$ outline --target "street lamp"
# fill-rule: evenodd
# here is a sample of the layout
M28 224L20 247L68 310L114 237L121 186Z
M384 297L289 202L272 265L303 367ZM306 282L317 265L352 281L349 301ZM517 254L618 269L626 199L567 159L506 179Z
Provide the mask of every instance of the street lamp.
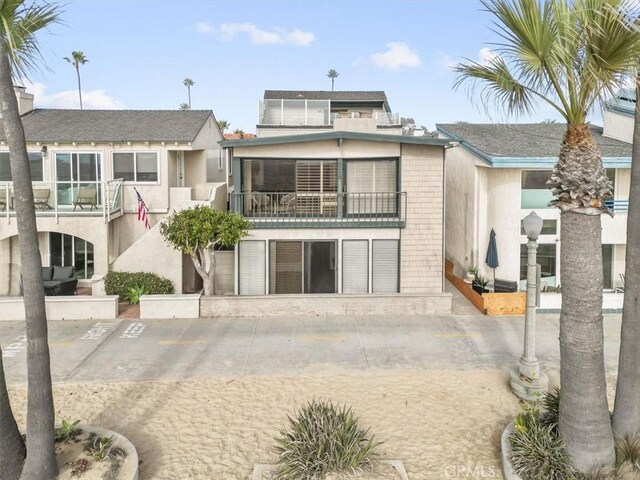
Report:
M511 371L511 387L516 396L523 400L534 400L546 392L548 388L548 376L540 371L540 366L535 354L535 333L537 280L536 256L537 252L537 239L542 230L543 220L533 211L523 219L523 226L528 239L527 248L527 279L524 348L524 352L518 363Z

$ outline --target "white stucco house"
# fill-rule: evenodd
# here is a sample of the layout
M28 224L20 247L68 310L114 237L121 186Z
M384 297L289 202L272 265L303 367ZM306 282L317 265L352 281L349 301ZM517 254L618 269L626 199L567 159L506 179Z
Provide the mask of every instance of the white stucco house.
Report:
M111 270L144 271L157 273L172 280L178 293L195 288L197 277L190 260L166 245L158 232L158 222L173 209L197 202L205 202L226 209L227 163L219 143L223 136L211 111L65 110L33 108L33 95L16 88L27 143L36 202L36 212L43 265L74 265L81 285L88 286ZM19 292L20 260L8 150L3 129L0 130L0 295L15 295ZM137 189L149 209L151 229L147 229L137 217Z
M496 231L500 265L496 272L497 278L524 282L526 275L526 237L521 227L521 220L533 210L545 221L539 241L538 262L541 266L543 288L561 285L559 256L562 245L560 234L560 211L547 205L553 197L545 184L556 162L566 125L558 123L520 124L482 124L456 123L437 125L440 137L457 143L458 147L447 151L446 192L446 257L454 263L455 273L461 277L468 266L477 265L485 276L492 277L490 269L484 264L491 228ZM606 103L604 111L604 128L593 126L591 132L601 152L604 165L614 185L614 199L609 205L615 214L614 218L602 216L602 234L605 290L612 291L620 285L625 263L627 214L630 178L631 155L635 94L629 91Z
M438 311L450 310L450 295L444 293L444 151L449 142L444 139L403 135L399 116L391 111L385 93L381 91L292 91L266 90L260 104L256 139L222 141L232 164L229 181L229 203L232 210L242 213L252 222L251 237L241 242L236 250L235 293L244 296L262 296L323 294L333 296L364 295L431 295Z

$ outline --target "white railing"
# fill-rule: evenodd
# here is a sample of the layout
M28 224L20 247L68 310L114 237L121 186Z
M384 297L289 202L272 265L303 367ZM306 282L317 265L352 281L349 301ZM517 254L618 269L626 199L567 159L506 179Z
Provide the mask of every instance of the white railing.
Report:
M101 216L108 222L112 215L122 210L122 178L108 181L46 181L33 183L34 203L37 216ZM15 194L12 182L0 182L0 213L7 218L15 215Z

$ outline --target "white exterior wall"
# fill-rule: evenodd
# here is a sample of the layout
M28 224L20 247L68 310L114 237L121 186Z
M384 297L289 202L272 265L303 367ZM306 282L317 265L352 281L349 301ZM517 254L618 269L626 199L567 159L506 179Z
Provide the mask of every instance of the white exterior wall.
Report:
M612 138L623 141L628 143L632 143L633 137L634 121L634 117L630 115L629 116L607 110L603 110L603 120L604 124L603 131L603 135Z

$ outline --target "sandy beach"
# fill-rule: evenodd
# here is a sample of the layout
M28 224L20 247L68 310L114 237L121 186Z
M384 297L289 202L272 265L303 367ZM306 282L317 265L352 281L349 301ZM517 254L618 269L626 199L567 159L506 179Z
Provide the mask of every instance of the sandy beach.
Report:
M314 398L349 404L360 417L362 424L385 443L379 449L383 457L403 460L411 480L440 480L448 478L465 478L461 473L475 470L486 478L500 478L499 441L501 431L518 410L518 402L508 388L507 371L489 370L406 371L370 373L340 372L315 376L248 376L240 378L198 379L133 383L59 384L54 387L57 420L75 419L121 432L134 443L142 460L140 479L249 479L254 462L273 462L272 439L286 424L286 415L308 400ZM12 404L19 423L23 428L25 419L25 388L11 388Z

